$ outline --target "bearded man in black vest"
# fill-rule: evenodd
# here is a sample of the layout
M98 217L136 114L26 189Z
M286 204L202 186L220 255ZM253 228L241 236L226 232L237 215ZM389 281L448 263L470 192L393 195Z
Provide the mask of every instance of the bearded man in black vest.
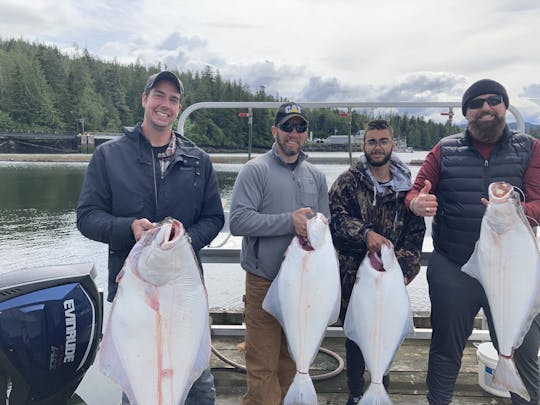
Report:
M463 133L443 138L428 154L406 199L406 203L411 211L418 216L434 217L432 232L434 251L429 260L427 275L431 305L431 319L433 331L430 349L427 378L429 404L449 404L452 400L453 392L466 342L472 332L474 319L480 308L484 310L492 333L491 315L484 290L478 281L461 271L462 265L466 263L472 254L480 232L480 227L485 208L481 200L488 197L487 188L491 182L503 180L523 190L525 198L522 204L526 215L534 221L540 222L540 141L528 135L511 131L506 124L505 115L509 105L509 98L505 88L495 80L483 79L472 84L463 95L462 111L469 124ZM540 342L540 315L535 318L521 346L515 350L514 361L531 398L530 402L511 392L512 404L538 404L540 380L538 353Z

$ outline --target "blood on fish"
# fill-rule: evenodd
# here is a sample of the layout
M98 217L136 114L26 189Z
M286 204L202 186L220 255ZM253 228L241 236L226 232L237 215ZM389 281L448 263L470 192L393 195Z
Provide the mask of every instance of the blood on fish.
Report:
M161 376L164 378L172 378L172 377L174 374L174 370L170 368L169 368L161 371Z
M304 237L298 236L298 239L301 246L303 250L308 251L312 251L314 250L310 243L308 239Z
M158 374L157 379L158 385L157 383L158 389L158 404L163 404L163 394L162 390L163 390L162 384L163 370L162 371L163 365L163 345L162 343L163 339L162 335L161 316L160 312L157 309L156 320L156 338L157 360L157 366ZM159 310L159 301L158 303L158 308Z
M382 261L379 260L373 252L369 252L368 255L371 265L374 269L381 272L385 271Z
M145 303L156 312L159 312L159 297L155 286L148 286L145 291Z

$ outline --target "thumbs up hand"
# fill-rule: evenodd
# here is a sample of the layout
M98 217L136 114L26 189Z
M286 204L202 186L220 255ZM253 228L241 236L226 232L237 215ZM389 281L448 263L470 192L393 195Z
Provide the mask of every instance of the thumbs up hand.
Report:
M437 201L437 197L433 194L429 194L432 186L430 180L425 180L424 187L420 191L417 197L411 201L410 205L410 209L415 215L420 216L435 216L437 209L438 204Z

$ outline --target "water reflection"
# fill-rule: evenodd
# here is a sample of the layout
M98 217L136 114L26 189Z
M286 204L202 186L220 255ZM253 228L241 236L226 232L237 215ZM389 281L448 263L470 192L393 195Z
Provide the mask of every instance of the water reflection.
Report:
M96 282L100 288L106 289L107 279L107 245L89 240L81 235L76 228L76 219L75 210L87 165L83 163L48 163L0 162L0 273L25 268L63 264L87 262L94 263L98 276ZM231 309L242 305L241 300L244 287L244 273L237 265L205 264L205 274L210 306ZM215 164L224 207L228 209L233 185L241 164ZM409 289L414 309L425 309L430 307L425 290L425 276L414 281L413 284L422 284L417 288ZM320 166L325 174L329 186L348 166L344 164L325 164ZM411 167L414 177L419 167Z
M97 285L106 291L107 279L107 245L87 239L80 234L76 228L76 217L75 210L87 165L83 163L43 163L7 162L0 163L0 182L2 189L0 196L0 272L5 272L28 268L61 264L88 262L94 263L98 275L96 281ZM230 300L231 289L223 288L223 273L217 279L221 269L213 265L207 268L208 290L212 288L210 284L215 284L216 293L211 293L210 306L220 306ZM235 179L239 168L233 167L229 171L227 165L220 165L217 174L224 204L227 208ZM230 285L233 290L243 288L243 272L230 266L226 270L230 276L236 274L236 278L231 276ZM235 291L233 301L240 302L241 293Z

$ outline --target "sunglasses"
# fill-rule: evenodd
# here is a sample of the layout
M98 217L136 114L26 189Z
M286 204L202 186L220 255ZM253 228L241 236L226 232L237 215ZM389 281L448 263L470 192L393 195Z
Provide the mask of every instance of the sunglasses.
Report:
M497 95L495 96L490 96L486 98L480 98L474 99L468 102L468 108L473 109L478 109L482 107L485 101L486 102L487 102L489 106L495 106L501 104L503 100L502 101L502 96Z
M298 133L302 133L307 131L307 127L308 127L306 123L297 123L295 124L288 122L285 123L280 125L279 129L285 132L289 133L293 131L293 128Z

